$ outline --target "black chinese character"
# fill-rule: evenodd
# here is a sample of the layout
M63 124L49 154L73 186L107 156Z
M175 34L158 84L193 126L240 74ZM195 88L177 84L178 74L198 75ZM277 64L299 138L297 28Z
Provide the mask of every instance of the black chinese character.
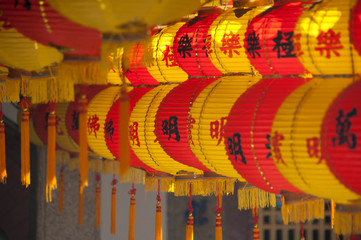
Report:
M28 0L24 0L25 4L24 2L23 7L27 9L27 10L31 10L31 2ZM18 4L19 1L17 0L15 0L14 7L16 8Z
M162 129L163 135L167 135L169 136L168 139L169 141L171 139L173 134L175 134L175 136L176 137L172 138L179 142L180 141L180 137L178 129L178 121L177 123L178 118L174 116L169 117L169 120L162 121Z
M254 31L250 33L247 38L247 50L250 55L254 58L256 57L256 53L260 58L260 55L257 50L260 50L261 48L259 42L259 34L256 35L256 32Z
M357 109L353 107L352 111L348 112L346 116L344 116L344 113L342 109L339 110L339 115L334 119L337 121L336 126L336 133L338 136L332 138L333 146L334 148L336 144L341 145L345 143L347 143L349 149L355 149L357 144L357 138L355 133L350 133L350 129L352 125L352 122L348 119L350 118L357 115Z
M73 114L71 115L72 117L72 129L74 130L78 130L79 128L79 111L73 110Z
M113 142L112 139L113 133L114 135L114 130L113 123L112 119L109 119L109 121L105 123L104 131L105 135L105 140L107 141L111 140L109 141Z
M294 33L292 32L283 33L282 31L278 31L277 37L272 40L276 43L273 49L271 50L276 51L277 51L277 54L278 58L285 58L292 57L296 57L296 54L291 52L295 51L294 50L293 42L292 38ZM283 54L285 55L281 55L281 52L285 53Z
M271 149L270 143L270 139L271 137L268 133L266 136L268 143L265 144L266 149L270 149L269 150ZM267 159L272 156L272 154L270 150L266 157L266 159Z
M186 58L186 55L188 55L188 57L191 57L190 51L193 51L191 44L193 37L191 38L190 39L187 33L184 37L183 35L178 42L179 45L178 46L177 52L184 58Z
M235 156L235 161L237 161L237 155L240 155L244 164L247 164L245 157L243 154L243 153L241 145L241 135L238 133L234 133L232 138L230 137L229 136L227 144L228 144L228 149L230 154Z

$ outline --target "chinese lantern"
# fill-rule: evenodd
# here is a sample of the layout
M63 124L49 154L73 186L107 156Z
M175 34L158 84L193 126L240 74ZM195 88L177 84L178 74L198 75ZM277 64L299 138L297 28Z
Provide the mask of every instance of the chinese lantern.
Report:
M266 10L265 12L261 13L250 22L244 40L244 47L249 60L259 73L263 75L289 75L304 74L305 70L296 55L296 51L300 46L293 43L294 39L299 38L301 34L295 35L293 32L299 17L306 8L303 3L298 2L281 5L277 5Z
M361 168L359 164L361 153L360 146L358 145L361 141L360 137L361 125L360 110L361 104L361 100L359 97L361 86L361 82L357 81L340 93L338 97L334 99L325 116L322 129L321 150L328 166L334 175L346 186L353 191L361 195L361 189L359 177L361 172Z
M18 68L28 71L38 71L45 67L61 62L63 58L63 56L59 51L54 48L45 46L27 38L16 30L6 18L0 13L0 22L1 26L0 30L0 62L5 65L9 67Z
M219 13L208 14L204 14L203 15L201 11L198 16L192 19L182 26L178 31L174 39L173 47L173 51L175 55L176 60L181 68L190 76L221 76L222 74L212 63L209 58L210 50L210 44L212 40L211 35L208 34L208 30L210 25L219 15L220 10L215 8L211 11L217 12Z
M173 46L174 39L176 34L180 27L184 25L184 22L179 22L167 27L155 34L151 37L148 44L151 49L151 56L153 59L152 65L148 64L147 68L150 74L159 82L166 82L178 83L186 81L188 77L187 73L180 68L178 63L175 58L175 54Z
M205 87L193 101L192 106L189 113L192 120L192 128L189 128L189 145L191 150L200 162L209 169L220 175L239 179L245 181L242 177L234 168L232 164L228 159L227 153L225 147L224 129L228 118L228 115L234 103L242 93L248 89L253 84L258 81L259 77L249 76L232 76L230 77L224 77L217 80Z
M352 83L352 78L315 78L310 81L300 86L287 97L280 107L273 121L272 130L270 136L270 142L272 157L277 168L288 181L297 188L306 193L319 197L332 199L337 203L351 203L356 200L360 200L360 196L348 189L332 174L322 156L320 146L322 141L321 136L321 127L324 116L333 99L345 88Z
M350 9L355 5L356 0L339 1L335 0L329 0L316 3L311 7L304 11L297 23L294 32L294 36L301 36L294 39L294 44L301 47L297 51L297 55L301 62L307 70L313 74L318 75L353 74L361 72L361 56L357 54L354 47L351 43L349 27L350 15Z
M16 29L27 37L44 45L52 46L74 55L84 55L99 56L99 53L101 41L101 34L97 30L85 27L75 23L67 19L54 10L46 1L29 0L24 3L20 2L14 4L14 1L10 0L5 0L0 2L0 5L4 15Z
M360 46L361 40L361 15L361 1L357 1L357 4L352 8L350 18L350 30L349 28L351 40L354 47L358 52L359 55L361 55L361 44Z
M255 71L248 58L247 59L246 50L244 44L244 38L249 22L256 16L267 9L267 7L258 7L254 8L236 8L227 10L215 19L208 30L208 34L211 40L210 49L208 52L208 56L216 68L224 74L231 73L253 73Z
M294 192L301 192L289 183L278 170L275 165L271 154L270 137L273 119L285 98L298 87L307 82L307 80L300 78L276 78L274 79L263 79L251 87L240 96L233 106L229 114L225 129L226 147L228 156L234 167L249 183L259 188L272 193L279 194L283 191Z

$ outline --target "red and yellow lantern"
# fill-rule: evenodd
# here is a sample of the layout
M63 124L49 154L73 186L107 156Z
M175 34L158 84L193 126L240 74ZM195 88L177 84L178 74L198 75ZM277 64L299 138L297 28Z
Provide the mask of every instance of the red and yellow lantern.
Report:
M357 51L360 56L361 54L361 1L357 1L357 4L352 8L351 12L350 27L349 32L350 30L350 36L354 47Z

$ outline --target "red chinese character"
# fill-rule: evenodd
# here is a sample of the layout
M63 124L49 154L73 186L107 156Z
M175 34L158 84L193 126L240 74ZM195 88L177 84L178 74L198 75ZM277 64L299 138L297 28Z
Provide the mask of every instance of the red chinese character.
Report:
M278 134L277 130L274 134L275 135L271 137L271 145L273 149L275 156L273 156L277 159L277 163L282 162L280 163L284 164L286 167L287 165L284 161L282 157L281 151L280 150L280 146L282 146L283 145L279 142L282 140L284 140L284 136L282 134Z
M302 50L301 49L300 38L301 40L301 35L299 32L297 35L296 33L293 37L294 39L294 43L295 51L297 54L297 56L300 56L304 54Z
M218 120L210 122L210 135L213 140L214 138L218 139L217 147L220 144L224 136L224 129L226 122L227 118L226 117L222 117L220 121Z
M93 131L95 136L97 139L97 135L96 132L99 131L100 127L99 122L98 124L99 118L95 113L94 115L89 117L88 120L88 124L87 122L88 128L88 134L91 135Z
M235 35L231 30L230 34L224 34L224 35L221 41L222 41L222 47L220 47L220 50L224 52L224 53L226 56L228 52L228 55L231 59L233 56L233 50L237 55L241 55L240 54L236 49L242 48L241 47L239 34Z
M208 54L213 52L213 50L211 48L211 42L212 38L211 35L207 35L203 42L204 42L205 46L201 49L206 51L206 55L208 58Z
M340 49L344 49L340 42L341 32L336 33L331 29L330 28L327 32L321 31L317 38L319 47L315 47L315 50L320 51L320 55L323 56L324 49L326 52L326 58L330 58L331 56L331 52L333 52L336 56L340 56L340 55L336 50Z
M132 145L138 145L136 146L140 147L140 143L138 133L138 124L139 126L138 122L133 122L133 125L130 125L129 128L129 135L131 142L132 140Z
M3 30L7 30L12 28L12 26L10 22L5 18L2 16L0 16L0 31Z
M191 116L193 115L189 115L189 117L187 121L188 125L187 123L188 130L187 128L188 141L190 145L191 143L194 147L195 146L194 142L192 138L192 134L191 132L193 128L193 124L195 124L195 119Z
M173 52L171 48L167 45L166 44L166 49L162 52L164 56L162 60L163 61L165 61L167 67L178 66L177 62L175 61L175 57Z
M320 144L320 139L316 137L312 137L314 138L310 138L306 139L307 152L308 152L309 157L312 157L319 158L319 162L318 160L317 164L323 163L321 162L325 159L321 152L321 155L319 150Z

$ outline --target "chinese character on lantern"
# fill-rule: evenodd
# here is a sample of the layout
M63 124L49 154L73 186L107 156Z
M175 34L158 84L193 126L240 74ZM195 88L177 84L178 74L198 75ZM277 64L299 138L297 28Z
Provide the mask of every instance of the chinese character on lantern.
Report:
M191 55L190 51L193 51L191 44L193 37L191 38L190 39L187 33L185 36L181 36L179 41L178 42L179 46L178 44L177 52L184 58L186 58L187 54L189 58Z
M164 56L162 60L163 62L164 60L167 67L178 66L177 61L176 63L175 58L172 48L169 47L169 45L166 45L166 49L162 52Z
M211 48L211 41L212 39L211 35L207 35L205 39L203 41L205 45L202 49L203 50L207 51L206 52L206 56L208 57L208 54L213 52L213 50Z
M73 110L73 112L71 116L72 118L72 129L74 130L78 130L79 128L79 111Z
M59 135L64 135L64 133L62 129L60 128L59 124L61 120L61 118L60 117L56 115L55 118L56 134ZM45 120L46 118L44 129L46 129L47 131L48 125L49 112L47 112L45 116Z
M138 124L139 126L138 122L133 122L133 125L130 125L129 128L129 135L131 142L132 140L132 145L138 145L136 146L140 147L140 143L138 133Z
M232 137L228 137L227 143L229 152L230 155L234 155L235 157L235 161L237 161L237 155L240 155L242 160L241 161L245 164L247 164L245 157L242 150L241 141L241 135L238 133L234 133Z
M266 138L268 143L265 144L266 149L270 150L269 151L266 157L266 159L267 159L272 156L271 149L270 141L271 137L268 133L266 136Z
M294 38L294 42L293 44L296 52L298 56L302 56L304 54L302 50L301 49L301 42L300 44L301 34L299 33L297 34L295 34L293 38Z
M236 49L242 48L241 47L239 34L235 35L231 30L230 34L224 34L222 40L222 47L220 47L220 49L225 55L229 54L227 55L231 58L233 57L233 53L234 51L237 55L241 55L240 54Z
M336 131L337 137L332 137L333 147L335 147L337 143L337 145L344 145L342 144L347 143L348 148L352 150L356 148L357 144L357 138L355 133L350 133L350 128L352 127L352 123L349 118L353 117L357 115L357 110L358 109L354 108L352 110L345 115L344 116L344 112L341 108L339 111L339 115L335 118L337 122L336 125Z
M113 120L110 118L105 124L104 130L105 138L106 141L110 141L113 142L112 137L114 133Z
M283 58L296 57L296 54L292 52L294 51L293 40L292 38L294 33L292 32L286 32L278 31L277 36L277 37L272 40L275 42L275 45L273 49L271 50L276 51L277 51L277 57L279 58Z
M278 164L280 162L286 166L288 165L284 162L284 161L282 157L281 150L280 151L280 146L282 146L281 141L284 140L284 136L282 134L278 134L277 130L274 134L275 135L271 137L271 145L273 149L275 156L274 156L276 159Z
M226 122L227 118L226 117L222 117L219 122L219 120L218 120L210 122L210 135L213 140L215 138L218 139L217 146L220 144L224 136L224 129Z
M260 56L260 54L258 52L261 48L259 41L259 34L256 35L256 32L254 31L249 34L248 33L247 40L247 50L250 55L254 58L255 58L257 54L259 58Z
M162 121L162 129L163 135L167 135L169 136L168 139L169 141L172 137L172 135L176 135L174 136L176 137L172 138L179 142L180 140L180 136L178 128L178 118L175 116L171 116L170 115L169 120L166 120Z
M98 132L100 128L100 124L98 123L99 119L99 117L95 114L91 116L88 119L87 126L88 124L88 133L90 136L93 132L95 136L97 139L97 130Z
M24 0L24 4L22 5L25 9L30 10L31 10L31 4L30 0ZM14 7L16 8L19 2L19 0L15 0Z
M311 138L307 138L306 140L307 152L310 158L313 157L318 158L319 160L317 164L320 164L324 158L319 149L320 149L320 139L317 137L313 137Z
M190 113L188 120L187 118L187 124L188 122L187 126L188 126L187 132L188 138L188 142L194 146L195 146L194 142L192 138L192 134L193 124L195 124L195 120Z
M336 33L331 29L330 28L327 32L321 31L317 38L318 42L317 45L319 46L314 48L316 49L314 50L320 51L320 54L322 57L325 50L326 54L326 58L331 58L331 53L333 52L336 56L340 56L340 53L336 51L343 48L343 46L340 41L341 36L341 32Z

